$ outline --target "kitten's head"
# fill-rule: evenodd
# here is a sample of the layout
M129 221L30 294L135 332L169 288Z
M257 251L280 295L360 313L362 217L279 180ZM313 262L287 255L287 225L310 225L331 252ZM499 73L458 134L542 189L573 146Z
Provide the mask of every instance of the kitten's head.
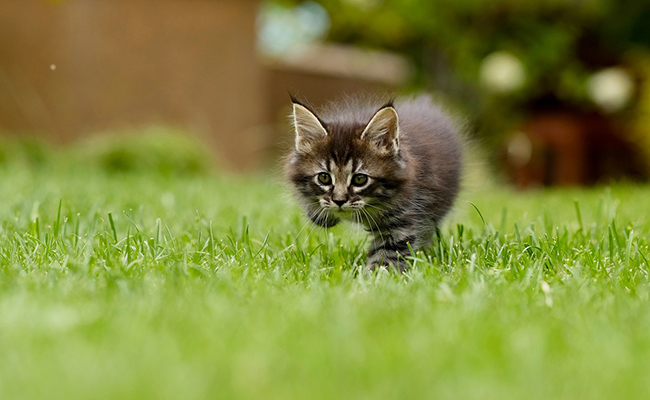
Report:
M348 113L349 117L332 118L331 121L323 120L310 108L294 100L292 117L295 130L295 146L287 162L286 171L290 180L294 185L310 217L313 221L322 225L333 225L324 220L318 222L317 218L353 217L354 211L364 209L372 214L391 206L393 199L402 186L406 178L406 164L400 149L399 117L391 102L369 114L367 121L352 117L353 113Z

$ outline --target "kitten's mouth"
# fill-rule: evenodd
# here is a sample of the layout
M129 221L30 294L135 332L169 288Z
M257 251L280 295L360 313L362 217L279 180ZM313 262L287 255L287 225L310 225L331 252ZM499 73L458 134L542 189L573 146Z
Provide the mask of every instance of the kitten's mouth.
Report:
M321 208L335 215L343 216L352 214L363 210L364 208L363 203L356 202L352 203L346 203L341 206L336 205L332 202L322 201L321 204Z
M331 207L329 208L330 212L334 212L336 214L343 215L347 215L352 214L359 211L362 207L356 206L348 206L344 207Z

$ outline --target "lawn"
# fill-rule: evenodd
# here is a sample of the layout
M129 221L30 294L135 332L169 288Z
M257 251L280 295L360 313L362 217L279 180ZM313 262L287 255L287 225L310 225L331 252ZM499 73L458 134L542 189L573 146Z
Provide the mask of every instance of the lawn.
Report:
M587 399L646 398L650 392L649 209L650 187L623 184L584 189L517 192L505 187L468 187L428 252L413 255L413 268L404 275L382 272L371 275L358 272L364 264L365 234L347 224L327 231L308 226L275 173L240 176L215 172L189 150L173 155L133 139L117 149L114 143L54 150L35 145L6 144L0 155L0 399L191 399L214 398L271 399L421 399Z

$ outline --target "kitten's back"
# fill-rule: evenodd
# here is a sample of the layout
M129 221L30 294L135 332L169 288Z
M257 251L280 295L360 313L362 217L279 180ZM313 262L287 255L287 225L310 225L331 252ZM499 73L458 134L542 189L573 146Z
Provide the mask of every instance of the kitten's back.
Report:
M416 201L425 206L427 210L434 218L435 222L441 220L451 207L458 193L460 186L462 159L462 148L459 127L445 111L431 101L430 97L422 96L417 98L399 101L395 104L400 120L400 132L401 146L410 156L410 162L413 167L411 181L415 187Z

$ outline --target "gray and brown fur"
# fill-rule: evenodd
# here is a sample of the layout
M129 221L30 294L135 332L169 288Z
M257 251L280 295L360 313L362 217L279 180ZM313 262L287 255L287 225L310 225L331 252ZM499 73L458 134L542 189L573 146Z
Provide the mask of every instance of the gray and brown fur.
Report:
M408 266L404 258L410 254L409 248L418 249L430 244L436 227L451 208L459 189L461 169L461 144L457 129L448 116L427 97L384 103L358 98L348 98L317 111L293 98L293 119L296 136L295 147L286 160L285 173L295 189L300 203L313 223L325 227L335 226L342 219L362 224L373 237L368 253L367 269L391 265L402 271ZM366 182L361 186L355 186L353 182ZM327 178L318 174L329 174L329 185ZM355 174L367 175L366 179Z

